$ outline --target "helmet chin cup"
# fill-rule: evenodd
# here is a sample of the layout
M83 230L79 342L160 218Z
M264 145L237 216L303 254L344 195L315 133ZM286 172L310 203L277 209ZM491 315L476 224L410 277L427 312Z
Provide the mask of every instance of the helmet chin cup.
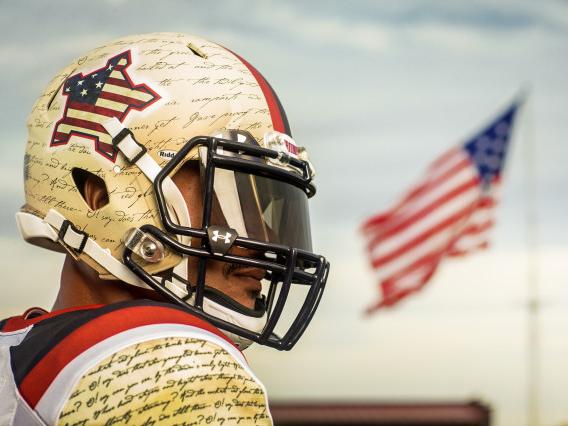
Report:
M236 311L212 300L205 295L203 305L203 310L207 313L220 319L233 324L239 327L250 330L256 333L261 333L266 324L267 318L266 310L261 317L250 316ZM254 342L237 334L225 331L225 333L235 344L241 351L247 348ZM190 303L195 302L195 295L193 295L189 302Z

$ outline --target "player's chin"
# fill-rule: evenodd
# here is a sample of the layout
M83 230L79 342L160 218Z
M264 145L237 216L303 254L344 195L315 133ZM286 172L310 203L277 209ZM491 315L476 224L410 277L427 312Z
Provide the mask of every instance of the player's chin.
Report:
M260 291L244 291L239 293L237 297L232 298L238 303L249 309L255 309L257 299L260 297Z
M255 309L256 305L256 301L261 297L261 292L259 291L249 291L248 293L247 291L247 296L248 304L244 305L246 306L250 309Z
M249 309L255 309L256 301L261 295L262 287L260 280L253 277L236 275L231 277L234 285L231 287L234 289L232 297L235 301Z

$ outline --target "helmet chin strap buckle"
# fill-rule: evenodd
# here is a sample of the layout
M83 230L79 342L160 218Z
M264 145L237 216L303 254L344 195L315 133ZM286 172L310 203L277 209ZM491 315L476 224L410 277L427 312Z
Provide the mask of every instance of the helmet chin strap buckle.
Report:
M58 235L59 240L64 242L66 245L72 249L76 255L80 255L83 251L85 247L89 237L87 233L77 228L68 220L64 220L59 230Z
M238 235L235 229L222 226L210 226L207 230L209 241L210 249L212 254L223 256L229 251L232 246Z

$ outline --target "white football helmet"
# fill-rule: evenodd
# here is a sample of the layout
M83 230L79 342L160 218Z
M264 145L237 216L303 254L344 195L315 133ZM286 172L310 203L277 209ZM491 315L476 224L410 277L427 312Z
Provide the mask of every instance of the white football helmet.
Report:
M283 108L271 86L253 66L230 50L204 39L183 34L159 33L120 38L90 51L61 71L37 100L28 121L29 135L24 164L26 202L16 217L24 240L49 249L65 252L89 264L102 278L154 289L170 300L227 331L242 348L252 341L284 350L291 349L311 320L325 285L330 263L312 252L307 201L315 192L312 167L305 150L294 143ZM208 263L213 261L265 271L263 290L253 310L243 306L222 292L207 285ZM200 224L191 222L192 201L184 198L173 177L184 165L191 164L200 170L203 198ZM103 181L107 192L103 207L92 210L85 200L81 184L90 175ZM293 298L297 308L291 314L284 311ZM187 269L190 257L198 267L191 275ZM292 287L301 289L301 298L290 297Z

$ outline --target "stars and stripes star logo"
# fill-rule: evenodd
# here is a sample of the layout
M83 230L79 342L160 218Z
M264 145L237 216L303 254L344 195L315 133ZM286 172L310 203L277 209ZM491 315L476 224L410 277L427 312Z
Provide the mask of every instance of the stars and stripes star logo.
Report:
M130 49L110 58L104 66L87 74L79 73L68 78L62 86L62 94L67 97L63 117L56 123L50 143L52 147L65 145L73 135L88 139L93 141L95 150L109 160L115 162L118 151L113 147L111 138L101 123L115 117L122 122L131 110L141 111L160 99L159 95L145 84L135 84L127 73L127 69L132 63Z

